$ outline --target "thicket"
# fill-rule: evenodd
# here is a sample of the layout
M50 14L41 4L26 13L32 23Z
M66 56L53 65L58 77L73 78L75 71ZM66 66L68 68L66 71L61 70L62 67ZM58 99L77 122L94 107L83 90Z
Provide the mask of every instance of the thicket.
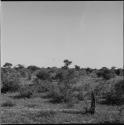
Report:
M109 104L112 105L116 104L117 106L117 104L121 105L119 104L124 103L124 80L122 79L112 79L108 81L98 85L95 89L95 94L100 98L98 99L102 99L101 103Z
M11 92L15 92L19 90L20 86L20 76L18 72L14 69L6 68L2 68L1 71L1 81L2 85L1 83L2 87L1 85L1 91L2 93Z
M13 68L11 63L5 63L1 69L1 76L2 86L1 91L2 93L19 91L21 97L26 97L30 98L35 93L39 93L46 92L48 97L52 99L52 101L57 102L70 102L70 101L78 99L79 100L83 100L83 91L84 93L83 87L80 86L76 91L76 83L78 83L79 78L83 76L91 76L94 78L103 78L103 82L98 85L95 89L95 91L96 95L100 96L106 100L107 100L112 103L119 102L119 98L122 98L123 92L124 91L123 86L123 80L121 81L116 81L116 85L110 80L114 78L116 79L116 76L122 76L124 70L122 69L115 69L117 68L113 67L110 69L104 67L98 70L96 69L86 68L82 68L76 64L74 68L70 68L69 66L70 66L72 62L68 60L64 60L64 66L60 68L54 67L42 68L35 66L28 66L27 68L20 64L14 67ZM27 80L32 85L21 85L22 79L25 81Z

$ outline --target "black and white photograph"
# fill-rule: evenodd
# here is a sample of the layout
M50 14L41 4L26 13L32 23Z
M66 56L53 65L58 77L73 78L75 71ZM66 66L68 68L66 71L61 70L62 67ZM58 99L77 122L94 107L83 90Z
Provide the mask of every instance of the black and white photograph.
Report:
M1 61L0 78L1 88L0 105L1 109L0 118L1 124L90 124L111 124L124 123L124 80L123 47L123 11L124 1L1 1L0 3L1 41L0 39Z

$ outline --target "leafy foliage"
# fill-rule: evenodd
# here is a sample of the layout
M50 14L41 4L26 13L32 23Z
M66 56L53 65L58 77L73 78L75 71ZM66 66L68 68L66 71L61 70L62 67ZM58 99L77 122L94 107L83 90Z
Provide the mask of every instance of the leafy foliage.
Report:
M62 69L64 68L60 69L56 74L56 77L55 78L59 81L56 83L51 85L51 87L49 91L49 95L52 99L54 102L69 102L71 99L73 94L71 93L73 93L72 88L73 88L73 84L75 84L77 77L76 79L75 73L73 69Z
M38 79L45 80L50 80L50 75L48 71L46 70L40 69L42 70L38 70L36 74L36 76Z
M16 97L21 98L31 98L29 97L33 96L35 89L32 88L28 85L24 85L26 86L22 86L19 90L19 95Z
M31 73L36 72L34 71L41 69L39 67L32 65L28 66L27 68Z
M81 84L84 84L89 82L83 78L88 76L89 80L90 81L91 81L91 77L95 79L101 77L103 78L101 83L95 88L95 93L105 99L110 101L111 99L111 103L116 103L113 100L117 102L117 97L122 98L123 92L122 87L123 89L123 85L122 82L118 82L120 83L114 85L111 81L116 76L121 76L123 72L123 69L115 69L117 68L113 67L110 69L104 67L99 70L95 69L87 68L80 68L80 66L76 65L75 64L75 68L71 68L69 67L72 63L72 61L70 61L66 59L66 60L62 61L64 62L64 66L60 68L55 67L41 68L32 65L27 67L27 68L20 64L19 64L15 67L12 68L12 64L10 63L5 63L5 64L2 69L1 75L2 83L2 87L1 91L4 93L8 92L12 92L19 91L21 97L26 97L30 98L32 96L36 93L47 92L49 97L51 97L52 100L56 102L70 102L74 97L78 99L79 100L83 100L84 98L83 91L88 91L89 87L85 90L81 88L77 90L74 89L74 85L75 87L77 82L81 79ZM32 85L21 87L20 83L20 79L23 83L23 79L25 82L25 80L29 81Z
M20 77L17 71L16 73L16 70L7 68L2 68L1 77L2 85L1 92L5 93L9 91L13 92L18 91L19 87L20 89L20 83L19 85L20 81L19 79Z
M111 80L107 82L106 83L100 84L95 88L96 95L100 97L102 99L103 99L105 100L101 103L112 104L121 104L121 103L124 99L124 80L117 80L115 81Z
M102 77L106 80L108 80L114 77L115 75L113 71L108 69L109 68L104 67L97 72L98 77Z

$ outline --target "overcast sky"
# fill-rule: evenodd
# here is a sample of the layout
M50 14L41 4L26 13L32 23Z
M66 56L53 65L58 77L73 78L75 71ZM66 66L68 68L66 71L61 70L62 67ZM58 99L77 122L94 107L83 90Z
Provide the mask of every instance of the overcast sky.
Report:
M1 27L2 25L1 42L1 62L2 66L5 62L9 62L14 65L19 64L24 64L25 66L32 65L36 65L42 67L47 67L56 66L58 67L63 66L63 60L67 59L71 60L73 65L79 65L82 67L89 67L93 68L110 67L114 66L119 67L123 66L123 1L65 1L61 2L51 1L30 1L26 2L2 2L2 20Z

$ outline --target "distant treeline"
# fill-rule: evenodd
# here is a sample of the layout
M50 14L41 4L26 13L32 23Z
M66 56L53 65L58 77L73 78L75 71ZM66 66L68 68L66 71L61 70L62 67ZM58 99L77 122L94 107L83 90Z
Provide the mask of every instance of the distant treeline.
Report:
M27 77L27 75L29 79L31 78L31 74L35 73L35 72L40 70L41 71L52 76L49 76L54 79L54 78L57 74L59 72L62 70L67 69L72 70L78 72L79 72L80 76L81 74L84 75L88 75L92 73L93 74L98 76L96 77L103 77L105 79L109 79L117 75L118 76L123 76L124 70L124 69L120 68L112 67L111 68L103 67L101 69L85 68L81 68L81 67L77 65L76 64L74 68L69 68L69 66L70 66L72 62L68 60L64 60L63 63L64 61L64 66L60 67L62 68L53 67L41 68L37 66L33 65L28 66L26 67L20 64L19 64L15 66L14 66L10 63L8 63L8 62L4 64L1 68L2 69L2 73L6 71L4 70L14 70L16 73L17 71L19 75L20 73L20 77Z

